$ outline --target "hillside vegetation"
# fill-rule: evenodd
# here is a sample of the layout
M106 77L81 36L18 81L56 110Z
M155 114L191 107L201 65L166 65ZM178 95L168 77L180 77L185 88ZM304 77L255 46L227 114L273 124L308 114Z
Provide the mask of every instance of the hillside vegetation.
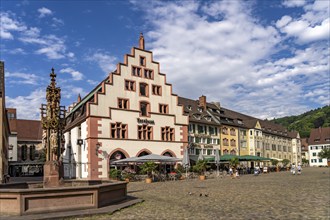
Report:
M280 124L287 128L288 128L289 131L296 130L294 131L299 131L300 135L302 138L309 137L309 136L311 129L321 127L330 127L330 106L324 106L324 107L309 111L297 116L289 116L281 118L273 119L272 121L278 124Z

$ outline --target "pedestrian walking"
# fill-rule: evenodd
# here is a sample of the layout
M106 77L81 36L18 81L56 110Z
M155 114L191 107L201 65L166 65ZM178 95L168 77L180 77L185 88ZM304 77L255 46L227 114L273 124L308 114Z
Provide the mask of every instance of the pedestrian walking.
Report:
M233 176L233 170L231 166L229 169L229 172L230 176Z
M294 176L296 171L295 163L293 163L291 167L291 172Z
M302 170L300 163L297 168L297 172L298 170L297 174L300 175Z

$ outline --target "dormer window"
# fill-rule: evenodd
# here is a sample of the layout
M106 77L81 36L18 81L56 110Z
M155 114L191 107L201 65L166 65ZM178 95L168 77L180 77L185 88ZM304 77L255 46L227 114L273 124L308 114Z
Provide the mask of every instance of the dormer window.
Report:
M243 123L244 122L240 119L237 119L238 124L242 125Z
M204 118L206 119L204 120L211 121L211 117L209 116L205 116Z
M195 114L193 115L194 117L195 118L199 120L201 119L201 115L199 114Z
M187 109L191 111L192 109L191 105L189 105L188 104Z
M197 110L200 112L203 112L203 108L199 107L198 108Z

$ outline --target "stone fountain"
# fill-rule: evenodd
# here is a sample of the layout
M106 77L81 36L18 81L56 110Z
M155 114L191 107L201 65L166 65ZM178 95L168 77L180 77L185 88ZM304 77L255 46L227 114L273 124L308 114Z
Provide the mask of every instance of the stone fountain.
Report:
M65 126L65 108L60 105L61 92L60 88L56 86L56 75L53 68L50 74L51 81L47 88L46 93L47 104L41 105L41 117L43 132L43 144L46 149L46 161L44 165L44 173L43 182L16 183L0 184L0 220L2 216L38 214L53 212L58 212L88 209L97 209L115 203L123 201L127 198L127 182L113 182L106 180L63 180L63 165L61 159L61 154L63 153L65 141L63 137L63 130Z

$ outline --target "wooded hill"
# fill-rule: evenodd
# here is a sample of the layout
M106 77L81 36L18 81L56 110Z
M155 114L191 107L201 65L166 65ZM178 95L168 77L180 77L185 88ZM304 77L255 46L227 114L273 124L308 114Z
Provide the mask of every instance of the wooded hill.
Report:
M330 127L330 106L324 106L324 107L309 111L297 116L286 116L288 117L279 118L271 120L277 124L280 124L285 127L290 131L294 130L299 132L301 138L309 137L309 136L311 129L321 127Z

